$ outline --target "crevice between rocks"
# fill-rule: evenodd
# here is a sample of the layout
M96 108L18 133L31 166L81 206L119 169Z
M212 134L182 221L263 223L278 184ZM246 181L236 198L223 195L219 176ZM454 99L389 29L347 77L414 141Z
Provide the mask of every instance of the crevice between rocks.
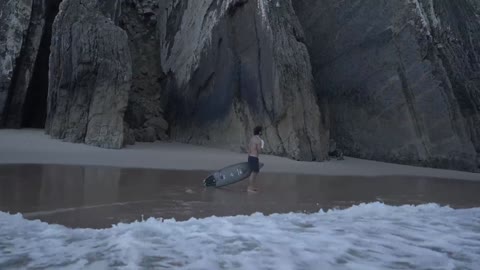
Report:
M2 125L13 128L44 128L46 120L47 110L48 80L50 48L52 33L53 22L59 11L59 6L62 0L41 1L32 3L32 16L23 46L14 71L9 90L7 104L3 113L5 117ZM40 26L42 32L39 43L34 42ZM42 28L42 20L44 20L44 24Z
M59 6L62 0L51 0L46 2L45 25L44 30L40 44L37 59L36 59L31 81L27 91L24 109L23 107L22 127L39 128L44 128L47 114L47 101L49 80L49 64L50 48L52 37L53 23L59 11Z

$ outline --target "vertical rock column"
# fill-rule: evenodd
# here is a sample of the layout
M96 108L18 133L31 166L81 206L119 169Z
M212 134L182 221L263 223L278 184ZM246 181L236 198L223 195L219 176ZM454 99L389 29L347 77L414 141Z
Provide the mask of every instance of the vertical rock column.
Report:
M0 46L0 127L5 126L7 117L8 103L11 98L15 84L15 74L20 62L22 50L25 45L26 41L32 13L32 0L20 0L16 1L0 1L0 40L2 40L2 44Z
M161 83L165 76L161 70L160 59L160 43L157 29L157 25L160 8L160 3L165 2L162 0L128 0L123 2L122 13L120 20L120 25L127 33L129 37L129 44L132 60L132 85L129 96L129 102L125 116L126 132L129 135L127 140L129 144L138 141L144 141L151 142L158 139L163 140L167 139L168 124L164 118L164 111L166 104L167 97Z
M307 49L302 40L302 32L292 7L290 1L273 1L253 0L219 1L209 0L191 1L170 1L161 17L160 27L162 67L168 76L169 101L168 111L170 115L172 138L185 142L218 146L238 150L243 149L255 125L259 124L265 126L266 152L302 160L321 160L325 157L328 133L328 129L322 121L322 115L318 107Z
M112 11L112 5L106 5L102 1L88 0L64 0L61 5L59 13L54 23L51 49L49 79L48 110L46 132L54 137L73 142L84 142L88 144L109 148L121 148L124 143L124 125L123 120L127 105L132 76L130 51L128 45L127 34L115 24L117 12Z
M291 1L265 0L259 0L257 4L261 20L257 20L257 32L266 34L259 36L259 50L261 65L258 71L262 73L261 97L267 113L278 135L279 143L284 145L286 153L292 158L304 160L322 160L327 154L329 131L326 119L327 110L320 110L317 96L314 89L312 70L308 51L304 41L303 31L293 9ZM270 58L274 59L270 65Z
M43 128L45 123L48 80L48 62L52 23L58 11L58 7L61 0L34 0L29 2L23 1L7 1L0 4L4 5L0 20L4 20L0 34L6 41L3 48L4 56L0 60L2 64L10 67L3 69L1 81L3 85L0 89L0 98L3 109L0 111L1 125L10 128L30 127ZM25 12L29 12L29 16L19 17L19 8ZM28 21L28 27L23 29L21 17L24 23ZM17 53L12 52L21 48Z

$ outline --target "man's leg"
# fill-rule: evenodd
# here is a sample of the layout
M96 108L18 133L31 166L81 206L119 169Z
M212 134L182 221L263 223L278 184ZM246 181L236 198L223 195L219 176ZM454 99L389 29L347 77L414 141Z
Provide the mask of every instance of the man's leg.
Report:
M252 171L249 177L249 185L247 191L250 192L256 192L257 190L255 181L256 179L256 177L259 172L259 159L255 157L249 157L249 160L248 160L251 171Z
M249 185L247 191L250 192L255 192L257 191L255 183L255 181L257 174L256 172L252 172L250 175L249 180Z

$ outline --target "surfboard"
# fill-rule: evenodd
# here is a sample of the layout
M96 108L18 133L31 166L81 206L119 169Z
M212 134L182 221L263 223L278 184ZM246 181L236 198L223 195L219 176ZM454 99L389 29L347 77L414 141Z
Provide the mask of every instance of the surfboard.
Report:
M229 166L217 171L206 177L203 181L205 186L210 187L220 187L232 184L238 182L247 178L250 176L251 172L248 162L243 162L245 163L240 163ZM264 164L260 162L260 168L262 168Z

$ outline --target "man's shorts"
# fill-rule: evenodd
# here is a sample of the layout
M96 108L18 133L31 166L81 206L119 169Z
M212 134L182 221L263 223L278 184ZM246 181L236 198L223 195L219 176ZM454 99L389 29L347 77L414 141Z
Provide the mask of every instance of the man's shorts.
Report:
M258 173L260 168L259 163L259 158L257 157L249 156L248 159L249 166L252 171L256 173Z

